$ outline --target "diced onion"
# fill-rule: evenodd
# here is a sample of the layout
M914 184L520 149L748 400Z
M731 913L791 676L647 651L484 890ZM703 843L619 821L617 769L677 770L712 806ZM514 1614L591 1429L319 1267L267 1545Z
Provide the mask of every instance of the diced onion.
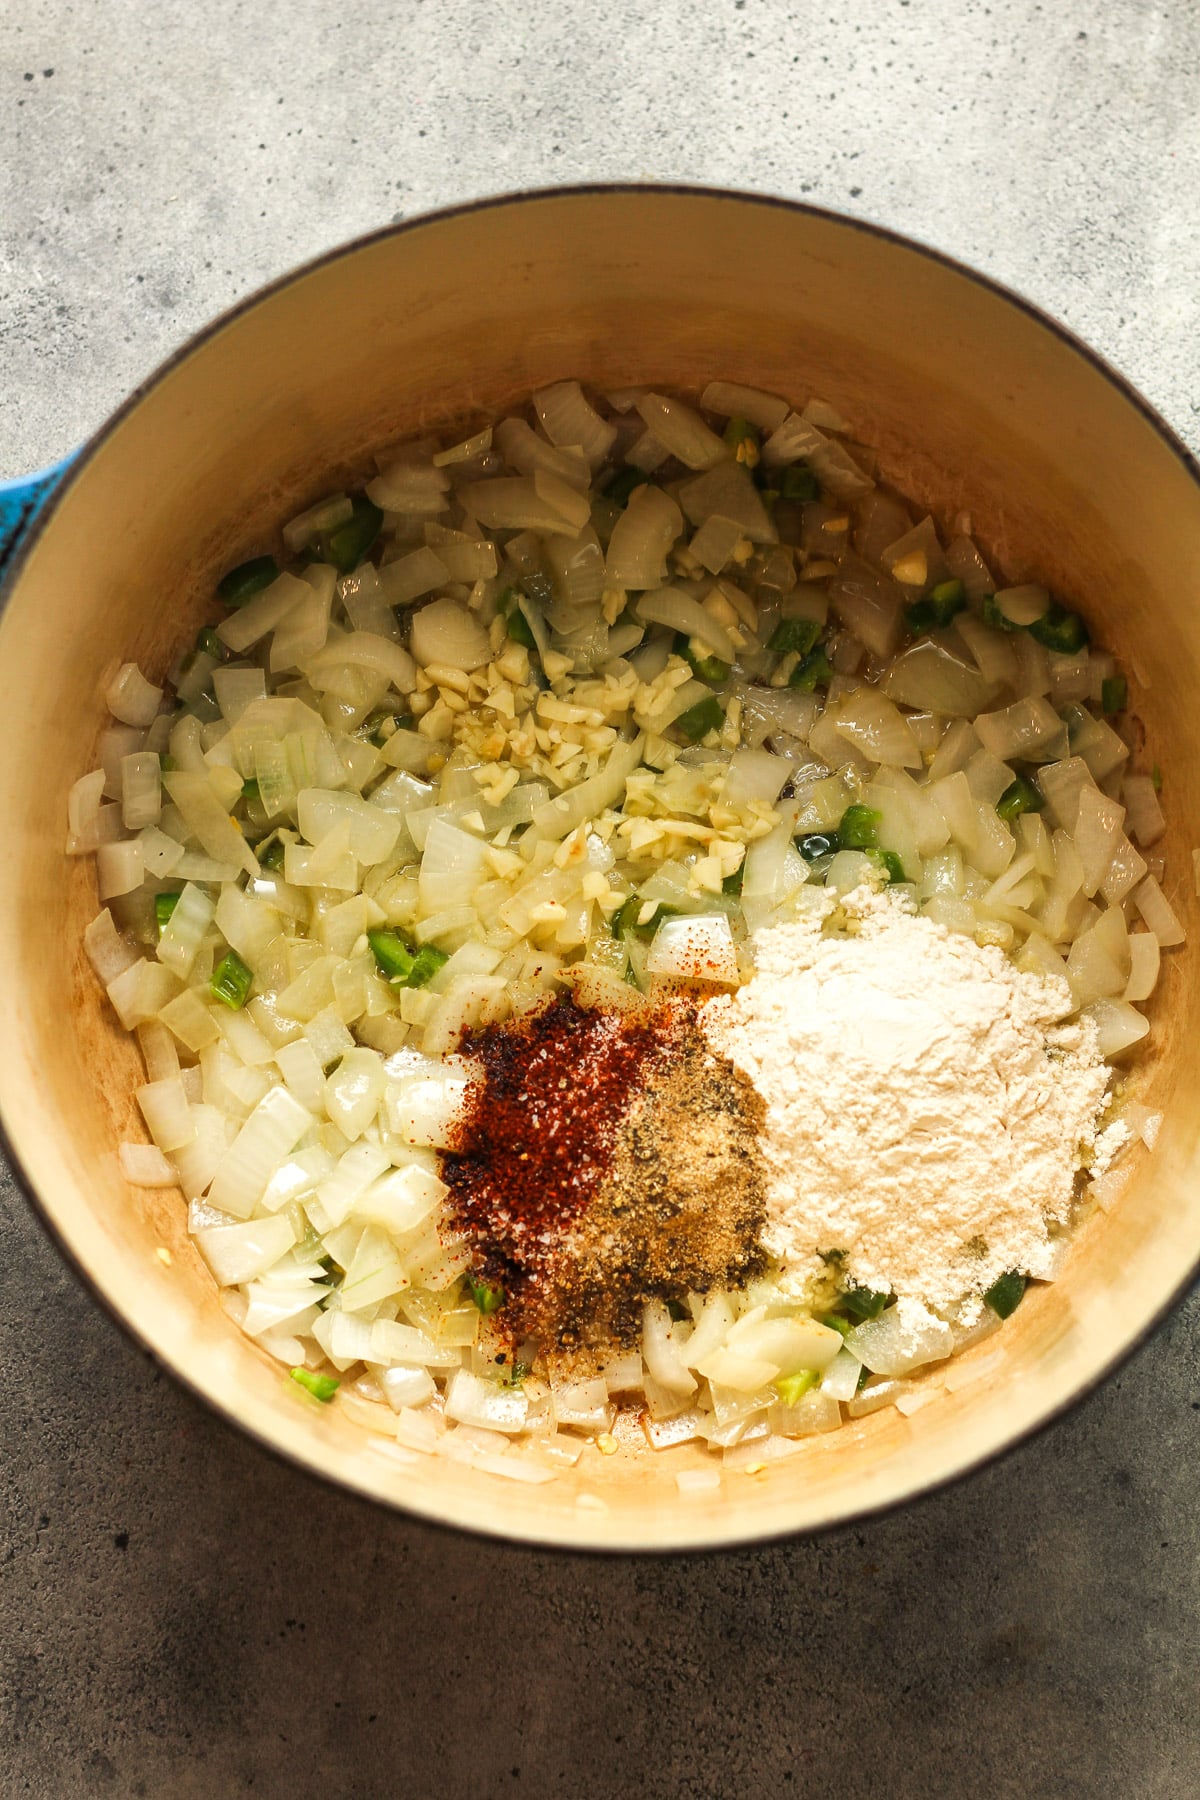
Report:
M1126 775L1120 796L1126 808L1128 832L1135 842L1143 848L1148 848L1158 841L1165 832L1166 822L1153 780L1149 775Z
M435 516L447 510L449 505L450 478L443 469L431 463L402 458L379 473L378 477L367 485L366 494L372 502L386 511L421 516Z
M1084 1010L1097 1026L1099 1052L1106 1060L1118 1056L1145 1037L1149 1030L1149 1021L1131 1005L1123 1000L1112 998L1098 998Z
M262 1276L289 1251L296 1240L295 1230L289 1216L284 1214L239 1224L200 1229L195 1234L197 1244L219 1283L226 1286L238 1285Z
M955 1346L951 1328L917 1301L902 1300L875 1318L858 1326L846 1337L846 1347L875 1374L903 1376L918 1368L951 1355Z
M682 531L683 519L679 505L661 489L647 485L635 490L613 529L607 552L607 575L611 586L631 590L644 590L659 587L666 576L666 557Z
M140 886L145 875L141 842L133 839L99 845L96 854L99 898L104 901L130 893Z
M834 717L835 730L871 761L893 767L923 768L923 758L910 728L894 704L875 689L864 686L845 696Z
M776 430L783 422L790 410L786 401L760 390L738 384L721 381L715 381L708 384L701 395L700 404L704 410L728 418L736 416L744 418L751 424L768 432Z
M680 980L736 984L739 979L736 952L727 915L723 914L664 919L655 934L646 963L647 972Z
M311 1115L281 1085L270 1089L246 1121L216 1170L210 1196L212 1205L237 1218L247 1218L258 1203L275 1168L290 1153L313 1122Z
M594 466L602 462L616 439L616 428L602 419L586 399L577 381L562 381L533 393L533 405L547 437L556 448L579 447Z
M957 718L974 719L987 703L992 691L991 683L979 672L953 653L943 644L930 638L920 640L896 658L884 675L881 685L883 692L895 701L913 708Z
M163 698L163 689L152 684L142 675L136 663L129 662L122 665L106 690L105 699L109 711L113 717L131 726L147 727L156 717Z
M162 1151L153 1145L124 1142L118 1146L118 1159L122 1175L131 1185L143 1188L164 1188L178 1185L178 1177L175 1168Z
M373 670L384 676L400 694L408 694L416 687L416 669L413 659L403 647L392 641L367 632L358 631L332 641L316 656L307 663L305 672L314 685L319 685L330 672L342 667L351 667Z
M728 663L736 660L736 650L726 629L711 616L700 603L678 588L666 586L641 595L637 603L637 614L644 622L662 624L701 640L713 655Z
M732 459L731 449L704 422L700 415L682 401L649 392L637 401L637 409L647 427L664 447L689 469L705 469L722 460Z
M410 642L413 656L420 665L439 664L469 672L480 667L490 659L489 637L475 616L459 603L449 599L439 599L421 608L413 616Z
M1161 948L1172 947L1183 943L1186 938L1185 930L1154 876L1149 874L1133 892L1134 903L1149 929L1153 932Z

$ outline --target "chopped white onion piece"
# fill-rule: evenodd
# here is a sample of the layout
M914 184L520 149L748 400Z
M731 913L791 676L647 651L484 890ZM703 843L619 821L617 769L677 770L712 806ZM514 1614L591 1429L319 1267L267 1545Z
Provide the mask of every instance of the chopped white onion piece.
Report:
M240 1285L262 1276L290 1250L296 1239L294 1226L286 1214L233 1225L202 1228L195 1232L196 1242L219 1283L224 1286Z
M952 1354L955 1342L950 1327L915 1299L903 1297L877 1317L856 1327L846 1338L846 1347L875 1374L902 1376L928 1363L940 1360Z
M630 590L649 590L661 586L667 574L666 557L683 530L683 516L677 503L659 487L646 485L635 490L612 530L606 560L608 581L612 587Z
M1175 946L1183 943L1187 937L1184 928L1167 899L1157 879L1149 874L1133 892L1133 901L1149 929L1153 932L1162 948Z
M421 608L413 616L410 641L413 656L421 666L436 664L470 673L489 661L490 649L487 633L476 617L457 601L441 598Z
M178 1186L178 1175L173 1165L159 1148L141 1143L122 1142L118 1147L118 1156L121 1173L131 1185L143 1188L163 1188Z
M237 1218L247 1218L260 1200L272 1174L313 1123L312 1117L282 1085L269 1089L239 1132L217 1168L210 1194L212 1205Z
M130 726L148 727L156 717L163 698L163 689L152 684L142 675L136 663L130 662L122 665L106 690L105 698L108 709L113 717Z
M681 980L736 985L739 979L737 957L728 917L722 914L663 919L656 932L646 962L646 973Z
M731 450L704 422L700 415L683 401L648 392L637 401L637 410L648 428L662 445L689 469L705 469L722 460L733 458Z

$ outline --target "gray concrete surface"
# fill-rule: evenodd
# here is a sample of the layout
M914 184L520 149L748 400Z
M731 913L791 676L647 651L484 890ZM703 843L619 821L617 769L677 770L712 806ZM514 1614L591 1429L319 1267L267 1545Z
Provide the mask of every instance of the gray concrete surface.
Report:
M280 1469L160 1378L74 1286L7 1181L0 1192L0 1485L0 1796L398 1797L860 1795L1183 1800L1200 1792L1198 1706L1200 1304L1194 1296L1124 1372L1068 1420L994 1469L903 1514L826 1538L697 1561L601 1562L499 1550L378 1514ZM1185 436L1199 444L1197 9L1142 0L883 0L856 6L766 0L523 6L467 0L262 4L25 0L0 12L1 474L36 466L72 446L162 356L220 306L337 239L437 204L502 188L608 176L706 180L787 192L885 221L976 262L1057 312L1132 376Z

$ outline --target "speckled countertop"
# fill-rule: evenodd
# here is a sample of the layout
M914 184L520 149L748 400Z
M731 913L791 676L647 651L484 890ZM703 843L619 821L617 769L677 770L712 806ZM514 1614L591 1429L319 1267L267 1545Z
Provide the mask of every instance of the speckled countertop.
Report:
M6 1514L0 1559L0 1794L46 1797L425 1797L845 1796L1188 1800L1200 1790L1197 1615L1200 1604L1200 1361L1195 1294L1127 1368L1070 1418L996 1467L901 1514L829 1537L693 1561L599 1561L499 1550L380 1514L281 1469L161 1378L80 1292L6 1178L0 1188L0 1477ZM700 6L401 0L394 7L295 0L285 16L233 0L198 7L29 0L0 19L0 475L38 466L75 444L158 360L212 313L295 262L359 231L447 202L499 189L606 177L702 180L800 195L911 232L1017 286L1064 319L1130 375L1192 444L1200 443L1198 11L1150 0L882 0L870 6L731 0Z

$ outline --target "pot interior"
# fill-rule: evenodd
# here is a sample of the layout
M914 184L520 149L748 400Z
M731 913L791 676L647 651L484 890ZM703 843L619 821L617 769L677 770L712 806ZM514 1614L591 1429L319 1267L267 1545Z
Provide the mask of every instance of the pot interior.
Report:
M878 454L881 474L944 520L962 509L1008 579L1038 576L1080 609L1130 670L1169 817L1167 893L1194 931L1190 846L1200 841L1200 777L1192 746L1200 653L1200 490L1182 455L1142 406L1073 344L1024 307L950 265L865 228L766 200L652 189L549 194L430 218L326 259L217 325L136 397L82 459L16 578L0 632L0 698L7 752L0 766L0 929L8 946L9 1046L0 1071L0 1111L14 1153L54 1229L98 1291L170 1368L268 1444L365 1494L448 1522L519 1538L587 1547L661 1548L724 1543L816 1527L903 1499L978 1462L1066 1405L1138 1339L1200 1258L1200 1193L1195 1178L1200 1062L1181 1051L1199 997L1195 959L1174 951L1153 1002L1151 1050L1136 1066L1137 1092L1167 1115L1153 1158L1143 1153L1119 1205L1082 1229L1060 1282L1033 1290L1005 1331L961 1360L987 1361L978 1381L937 1397L908 1420L891 1409L812 1440L759 1476L726 1475L718 1491L681 1500L673 1477L701 1453L586 1450L576 1469L541 1487L511 1483L435 1458L376 1448L336 1410L309 1405L223 1313L211 1277L188 1241L180 1196L129 1189L117 1170L116 1143L144 1135L132 1096L142 1066L93 979L80 938L97 905L92 859L64 860L66 789L91 763L110 673L129 657L159 680L178 646L215 615L215 576L271 538L273 527L388 444L431 425L490 416L531 388L568 375L603 388L643 382L694 390L715 376L834 403Z

